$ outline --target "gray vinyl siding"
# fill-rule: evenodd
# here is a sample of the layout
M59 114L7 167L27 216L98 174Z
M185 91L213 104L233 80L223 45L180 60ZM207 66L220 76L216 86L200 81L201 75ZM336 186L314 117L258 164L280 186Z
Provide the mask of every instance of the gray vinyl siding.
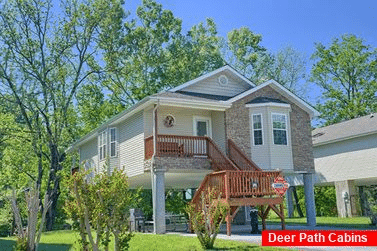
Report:
M130 177L144 173L144 115L142 111L135 114L120 124L119 125L119 163L120 167L125 169L126 174Z
M219 147L223 152L224 153L226 153L226 145L225 126L225 121L224 119L225 113L220 111L212 111L212 136L213 140Z
M94 138L86 143L80 147L80 164L84 165L86 161L87 162L88 162L90 166L90 168L93 168L95 172L96 171L98 163L98 151L97 138Z
M377 134L365 136L319 146L314 146L315 169L319 179L322 182L328 182L348 180L377 177Z
M152 109L145 110L144 113L144 131L145 137L151 136L153 133L153 112L154 108L150 108Z
M194 84L182 89L182 91L210 94L215 95L230 96L234 96L249 89L250 89L250 85L247 84L241 81L237 80L229 74L222 72L211 77ZM221 75L226 75L228 79L228 84L225 86L220 85L217 78Z

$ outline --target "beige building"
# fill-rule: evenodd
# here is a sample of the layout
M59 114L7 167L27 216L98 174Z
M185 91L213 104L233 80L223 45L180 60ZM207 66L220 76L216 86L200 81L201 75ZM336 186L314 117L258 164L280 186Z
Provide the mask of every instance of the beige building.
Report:
M335 185L336 191L338 215L341 217L347 217L360 214L359 191L358 187L369 185L377 185L377 115L369 115L328 126L316 129L312 132L314 152L316 176L316 182L320 185Z

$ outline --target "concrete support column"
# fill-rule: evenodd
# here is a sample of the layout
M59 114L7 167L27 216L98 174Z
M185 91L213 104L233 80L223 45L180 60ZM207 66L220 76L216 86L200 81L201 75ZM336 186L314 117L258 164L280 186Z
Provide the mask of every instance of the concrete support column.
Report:
M305 199L306 209L307 225L310 226L316 226L316 213L315 206L314 187L313 176L315 176L311 173L304 173L303 175L304 185Z
M165 215L165 169L158 169L152 168L152 187L153 209L154 232L156 234L162 234L166 232Z
M358 214L357 205L358 207L358 196L357 191L354 180L348 180L344 181L341 181L335 182L336 193L337 205L338 217L350 217L357 216Z
M293 187L289 187L286 193L286 200L288 215L289 218L293 218L294 214L294 208L292 195L292 191Z

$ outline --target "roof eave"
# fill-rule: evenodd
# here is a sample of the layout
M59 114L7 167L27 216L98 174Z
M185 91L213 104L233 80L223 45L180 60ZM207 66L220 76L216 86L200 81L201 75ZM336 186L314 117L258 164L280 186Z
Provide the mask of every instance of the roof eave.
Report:
M317 143L313 142L313 147L326 145L329 144L336 143L338 142L347 140L361 137L366 136L372 135L377 133L377 130L376 130L368 132L359 134L358 134L345 137L338 138L325 141Z
M292 98L294 103L295 103L309 114L311 119L312 119L319 116L320 114L319 112L300 98L296 95L274 80L269 80L259 85L228 100L225 102L232 103L257 91L269 85L271 85L274 89L278 88L284 92L291 100Z

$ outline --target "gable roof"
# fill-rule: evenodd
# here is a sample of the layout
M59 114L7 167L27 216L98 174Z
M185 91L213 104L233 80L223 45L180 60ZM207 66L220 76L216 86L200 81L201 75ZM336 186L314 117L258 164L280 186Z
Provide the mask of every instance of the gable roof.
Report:
M274 80L269 80L253 88L238 95L227 101L226 102L232 103L245 97L267 86L270 86L284 96L289 100L297 105L309 114L311 118L319 116L319 112L306 102L293 93L283 86Z
M68 150L78 146L86 142L96 136L97 132L101 131L107 127L114 125L126 119L132 115L146 108L151 105L156 104L176 106L201 109L208 109L222 111L231 107L232 103L252 93L257 91L266 86L269 85L275 89L290 100L309 113L311 117L318 116L319 114L316 110L277 82L273 80L268 81L256 87L252 82L228 65L226 65L216 70L215 70L167 91L159 93L146 97L128 109L125 110L116 115L74 143ZM181 90L187 87L212 76L224 71L228 71L237 78L238 78L251 87L247 90L235 96L226 96L209 94L192 92Z
M194 84L198 83L198 82L215 75L223 71L227 70L229 71L244 82L252 87L255 87L255 84L254 84L249 80L234 69L228 65L226 65L218 69L203 75L197 78L187 82L183 84L169 90L171 92L175 92L185 88Z
M320 128L317 128L312 131L313 146L317 146L327 144L358 137L365 136L371 134L377 133L377 114L373 114L361 117Z

